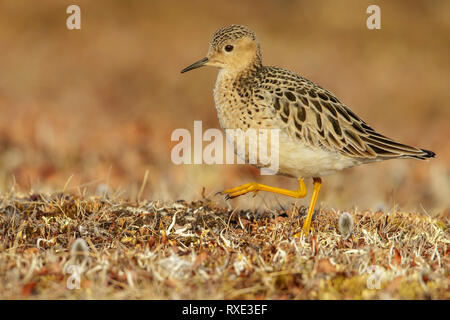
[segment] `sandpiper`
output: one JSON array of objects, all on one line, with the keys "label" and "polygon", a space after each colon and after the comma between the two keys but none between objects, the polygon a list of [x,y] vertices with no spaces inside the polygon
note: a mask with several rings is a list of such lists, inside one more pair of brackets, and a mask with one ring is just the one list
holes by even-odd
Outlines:
[{"label": "sandpiper", "polygon": [[204,66],[218,67],[219,71],[214,91],[214,98],[220,124],[223,129],[279,129],[279,170],[277,174],[298,178],[299,188],[295,191],[272,187],[253,182],[222,191],[229,199],[251,192],[266,191],[298,198],[305,197],[307,193],[303,178],[313,178],[313,192],[305,221],[302,228],[302,234],[308,234],[314,209],[321,186],[321,177],[349,167],[377,161],[399,158],[427,159],[435,156],[434,152],[402,144],[378,133],[337,98],[334,94],[303,77],[283,68],[263,65],[259,43],[254,33],[249,28],[239,25],[232,25],[221,28],[214,33],[206,57],[182,70],[182,73]]}]

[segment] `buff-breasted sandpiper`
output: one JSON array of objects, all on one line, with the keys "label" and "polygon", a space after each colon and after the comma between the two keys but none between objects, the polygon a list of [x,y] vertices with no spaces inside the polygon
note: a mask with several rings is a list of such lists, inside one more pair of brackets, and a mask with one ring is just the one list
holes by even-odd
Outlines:
[{"label": "buff-breasted sandpiper", "polygon": [[345,105],[331,92],[304,78],[286,69],[263,65],[259,43],[254,33],[245,26],[231,25],[217,30],[212,37],[206,57],[182,70],[182,73],[204,66],[214,66],[220,69],[214,91],[214,97],[220,124],[223,129],[279,129],[279,174],[296,178],[299,182],[299,189],[294,191],[264,185],[254,182],[222,191],[229,199],[251,192],[266,191],[298,198],[305,197],[307,193],[303,178],[313,178],[313,192],[302,230],[304,235],[308,233],[321,185],[321,177],[352,166],[384,160],[399,158],[407,158],[424,159],[434,157],[436,153],[396,142],[378,133]]}]

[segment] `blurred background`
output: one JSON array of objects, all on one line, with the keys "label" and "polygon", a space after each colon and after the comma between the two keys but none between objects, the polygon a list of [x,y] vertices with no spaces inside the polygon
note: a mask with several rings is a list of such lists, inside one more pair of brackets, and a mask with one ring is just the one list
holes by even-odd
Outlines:
[{"label": "blurred background", "polygon": [[[428,162],[413,160],[395,160],[349,169],[325,179],[319,201],[323,208],[350,209],[354,207],[371,210],[398,208],[431,214],[448,210],[450,198],[450,58],[450,1],[444,1],[260,1],[134,1],[130,0],[88,1],[25,1],[1,0],[0,7],[0,191],[51,192],[65,190],[75,193],[98,194],[111,193],[134,199],[138,197],[147,171],[147,177],[140,199],[187,200],[201,199],[203,194],[221,202],[220,196],[213,198],[215,192],[252,181],[293,189],[298,186],[294,178],[259,176],[259,171],[247,165],[174,165],[170,159],[170,150],[176,143],[169,140],[175,128],[193,129],[194,120],[203,120],[203,129],[219,127],[212,93],[217,73],[216,69],[204,68],[181,75],[179,70],[205,56],[212,33],[220,27],[234,23],[246,25],[255,31],[261,43],[264,63],[288,68],[330,90],[379,132],[401,142],[435,151],[438,157]],[[293,199],[261,193],[256,197],[249,196],[229,202],[235,207],[270,208],[289,207]],[[75,3],[81,7],[81,30],[66,29],[66,7]],[[381,6],[381,30],[368,30],[366,9],[371,3]],[[309,197],[295,202],[299,205],[308,205]]]}]

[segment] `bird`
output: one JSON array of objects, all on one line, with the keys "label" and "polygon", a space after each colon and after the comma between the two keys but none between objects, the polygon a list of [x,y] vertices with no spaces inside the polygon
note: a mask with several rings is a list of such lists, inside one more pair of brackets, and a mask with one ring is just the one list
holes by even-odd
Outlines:
[{"label": "bird", "polygon": [[227,189],[221,192],[228,200],[251,192],[265,191],[296,198],[306,197],[307,190],[303,179],[313,178],[313,191],[303,227],[296,235],[308,235],[315,207],[322,183],[322,177],[350,167],[374,162],[400,158],[410,158],[424,160],[435,156],[434,152],[402,144],[377,132],[332,93],[313,82],[285,68],[263,65],[260,44],[254,32],[245,26],[234,24],[219,29],[214,33],[210,42],[206,57],[184,68],[181,73],[205,66],[217,67],[219,70],[214,89],[214,99],[220,125],[224,130],[231,129],[274,129],[279,130],[279,168],[277,174],[298,179],[299,186],[297,190],[284,189],[252,182],[233,188]]}]

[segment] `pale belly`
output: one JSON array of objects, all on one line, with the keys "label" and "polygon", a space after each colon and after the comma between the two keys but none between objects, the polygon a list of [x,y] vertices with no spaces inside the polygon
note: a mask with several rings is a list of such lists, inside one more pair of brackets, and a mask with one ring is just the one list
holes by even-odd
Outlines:
[{"label": "pale belly", "polygon": [[325,151],[317,148],[312,149],[302,144],[299,140],[291,138],[283,134],[280,136],[279,159],[279,170],[278,174],[299,178],[320,177],[332,174],[343,169],[360,164],[359,160],[346,157],[338,153]]},{"label": "pale belly", "polygon": [[[282,131],[279,135],[278,143],[268,138],[266,150],[262,151],[259,144],[253,148],[249,146],[248,140],[242,140],[238,143],[234,140],[234,150],[238,157],[247,164],[251,164],[259,168],[266,167],[275,168],[276,172],[262,174],[275,174],[298,178],[320,177],[332,174],[343,169],[360,164],[358,160],[347,157],[335,152],[331,152],[316,148],[311,148],[305,145],[298,139],[292,138]],[[264,163],[259,162],[261,154],[268,155]],[[253,159],[256,159],[256,163],[250,160],[249,154],[253,154]],[[245,144],[245,149],[239,149],[237,146]],[[230,139],[228,142],[233,146],[233,143]],[[240,150],[245,152],[238,152]]]}]

